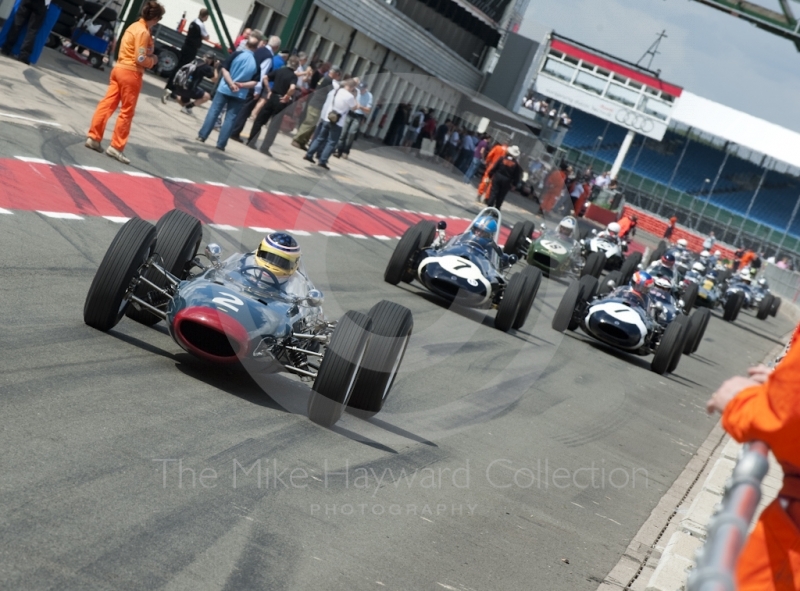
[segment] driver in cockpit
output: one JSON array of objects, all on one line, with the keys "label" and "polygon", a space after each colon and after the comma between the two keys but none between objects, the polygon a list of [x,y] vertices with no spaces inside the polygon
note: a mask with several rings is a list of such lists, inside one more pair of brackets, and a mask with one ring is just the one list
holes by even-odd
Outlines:
[{"label": "driver in cockpit", "polygon": [[483,216],[476,220],[469,230],[469,237],[470,241],[477,243],[488,253],[493,250],[497,253],[500,258],[503,267],[510,265],[510,258],[494,240],[498,227],[498,223],[493,217]]},{"label": "driver in cockpit", "polygon": [[301,253],[300,247],[294,238],[290,234],[283,232],[272,232],[263,238],[257,249],[247,256],[252,258],[254,264],[274,274],[281,286],[281,290],[296,295],[304,295],[306,281],[301,277],[303,273],[298,273],[300,265]]}]

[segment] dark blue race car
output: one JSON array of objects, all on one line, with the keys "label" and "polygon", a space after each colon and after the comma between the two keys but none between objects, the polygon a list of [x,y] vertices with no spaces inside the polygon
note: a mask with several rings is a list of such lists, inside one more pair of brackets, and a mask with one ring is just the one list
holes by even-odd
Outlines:
[{"label": "dark blue race car", "polygon": [[521,272],[509,277],[508,272],[517,259],[515,255],[504,254],[498,245],[501,223],[501,212],[495,208],[484,208],[464,233],[450,238],[446,237],[446,224],[443,220],[436,225],[429,221],[421,221],[407,230],[396,247],[386,267],[384,280],[395,286],[402,281],[409,282],[417,280],[430,291],[448,301],[467,307],[483,309],[496,308],[495,327],[503,331],[521,328],[527,318],[541,282],[541,272],[532,266],[525,267]]},{"label": "dark blue race car", "polygon": [[219,245],[209,244],[204,251],[205,262],[196,256],[202,237],[202,227],[198,219],[175,209],[161,218],[155,226],[138,218],[130,219],[118,232],[99,267],[87,295],[84,308],[85,323],[104,332],[110,330],[126,315],[148,326],[164,320],[174,341],[190,354],[215,364],[242,363],[262,371],[287,371],[313,382],[308,411],[310,419],[327,427],[339,420],[346,406],[370,415],[380,411],[391,390],[414,326],[411,311],[391,301],[380,301],[366,314],[349,310],[339,322],[328,321],[321,307],[324,295],[311,283],[300,260],[300,247],[290,235],[276,232],[268,235],[254,252],[235,254],[222,261]]}]

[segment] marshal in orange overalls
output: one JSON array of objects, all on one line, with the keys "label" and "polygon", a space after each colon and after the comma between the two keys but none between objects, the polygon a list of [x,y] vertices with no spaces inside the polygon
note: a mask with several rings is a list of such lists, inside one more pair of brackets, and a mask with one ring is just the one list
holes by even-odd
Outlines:
[{"label": "marshal in orange overalls", "polygon": [[131,125],[141,88],[144,70],[155,66],[156,60],[153,56],[154,42],[143,18],[126,29],[121,41],[118,60],[111,73],[109,85],[106,95],[99,103],[94,114],[88,136],[98,142],[102,141],[107,123],[121,102],[121,108],[112,137],[111,146],[121,152],[125,149],[130,132]]},{"label": "marshal in orange overalls", "polygon": [[484,174],[478,187],[478,199],[484,199],[491,193],[491,179],[489,176],[489,172],[493,167],[496,162],[506,156],[507,146],[503,144],[496,144],[488,153],[485,160],[486,166]]},{"label": "marshal in orange overalls", "polygon": [[800,325],[795,332],[788,354],[778,364],[765,383],[743,389],[726,405],[722,419],[724,428],[737,441],[761,440],[768,444],[784,471],[784,482],[778,498],[764,510],[751,534],[739,559],[736,575],[738,591],[796,591],[800,589],[800,341]]}]

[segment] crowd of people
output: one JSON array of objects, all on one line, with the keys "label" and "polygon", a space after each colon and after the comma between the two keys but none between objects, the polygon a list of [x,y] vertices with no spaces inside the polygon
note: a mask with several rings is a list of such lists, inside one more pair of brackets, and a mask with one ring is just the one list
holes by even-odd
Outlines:
[{"label": "crowd of people", "polygon": [[566,112],[551,105],[547,100],[529,95],[523,102],[523,106],[527,109],[532,111],[541,117],[546,118],[552,121],[552,126],[555,127],[556,121],[558,125],[568,128],[572,125],[572,120]]}]

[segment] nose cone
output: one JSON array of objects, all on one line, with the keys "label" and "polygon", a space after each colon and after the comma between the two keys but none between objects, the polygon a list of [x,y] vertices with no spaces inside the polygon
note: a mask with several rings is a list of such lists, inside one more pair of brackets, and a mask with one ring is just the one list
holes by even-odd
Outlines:
[{"label": "nose cone", "polygon": [[172,332],[177,342],[187,351],[202,359],[217,363],[230,363],[244,357],[248,354],[248,333],[241,323],[224,312],[209,307],[199,306],[193,306],[182,309],[175,315],[172,325]]}]

